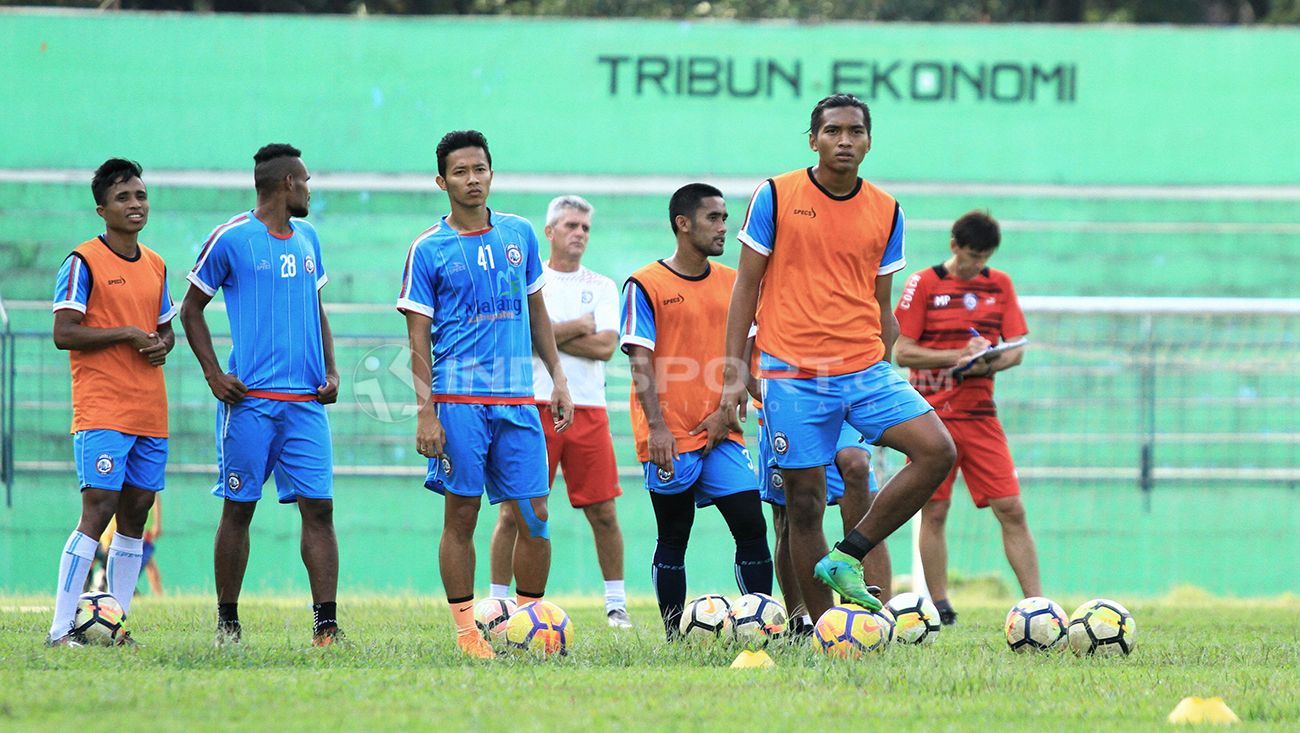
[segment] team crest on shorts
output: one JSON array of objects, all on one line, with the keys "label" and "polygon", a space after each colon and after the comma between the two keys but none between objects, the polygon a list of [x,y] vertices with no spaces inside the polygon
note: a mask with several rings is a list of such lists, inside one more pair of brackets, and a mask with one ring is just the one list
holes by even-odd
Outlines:
[{"label": "team crest on shorts", "polygon": [[512,243],[508,243],[505,249],[506,258],[509,263],[514,266],[519,266],[523,261],[523,257],[522,252],[518,245]]},{"label": "team crest on shorts", "polygon": [[108,475],[114,470],[114,462],[112,456],[106,453],[98,455],[95,463],[95,467],[97,472],[102,475]]},{"label": "team crest on shorts", "polygon": [[773,448],[776,453],[782,455],[786,454],[789,448],[788,440],[786,436],[783,432],[776,432],[773,438],[772,443]]},{"label": "team crest on shorts", "polygon": [[657,476],[660,481],[665,483],[671,481],[673,477],[673,473],[663,468],[658,468],[657,472]]},{"label": "team crest on shorts", "polygon": [[453,465],[451,460],[448,456],[444,456],[440,457],[439,464],[442,471],[449,479],[453,472]]},{"label": "team crest on shorts", "polygon": [[973,293],[968,293],[963,296],[963,305],[968,310],[973,310],[977,307],[979,299],[978,296]]},{"label": "team crest on shorts", "polygon": [[308,256],[304,258],[304,267],[307,273],[314,274],[316,270],[316,268],[313,257]]},{"label": "team crest on shorts", "polygon": [[233,493],[237,493],[242,486],[242,482],[238,474],[232,471],[228,475],[226,482],[228,489]]},{"label": "team crest on shorts", "polygon": [[771,488],[779,490],[784,488],[784,480],[783,474],[778,468],[771,471],[770,480]]}]

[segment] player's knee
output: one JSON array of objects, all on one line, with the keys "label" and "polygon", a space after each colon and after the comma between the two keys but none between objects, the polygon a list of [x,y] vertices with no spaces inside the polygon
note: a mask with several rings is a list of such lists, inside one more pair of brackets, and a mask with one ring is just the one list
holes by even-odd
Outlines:
[{"label": "player's knee", "polygon": [[584,508],[585,513],[594,530],[599,531],[616,531],[618,527],[617,514],[613,500],[609,500]]},{"label": "player's knee", "polygon": [[549,539],[548,509],[545,501],[527,500],[517,501],[524,532],[530,539]]},{"label": "player's knee", "polygon": [[869,484],[870,470],[869,458],[866,453],[855,449],[850,449],[850,456],[838,459],[836,464],[846,486],[865,487]]},{"label": "player's knee", "polygon": [[301,516],[305,524],[318,527],[328,526],[332,525],[333,504],[331,500],[321,500],[302,500],[299,504]]},{"label": "player's knee", "polygon": [[930,525],[934,527],[942,528],[946,522],[947,517],[950,505],[949,501],[930,501],[922,508],[922,523],[925,525]]},{"label": "player's knee", "polygon": [[1002,525],[1015,527],[1027,525],[1027,516],[1023,504],[1018,497],[1010,497],[1006,499],[995,500],[991,504],[991,508]]}]

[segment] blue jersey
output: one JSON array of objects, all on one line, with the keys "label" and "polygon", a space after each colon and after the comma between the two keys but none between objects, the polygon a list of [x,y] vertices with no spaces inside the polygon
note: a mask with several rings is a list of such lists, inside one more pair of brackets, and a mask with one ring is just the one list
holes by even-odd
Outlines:
[{"label": "blue jersey", "polygon": [[532,349],[528,296],[540,290],[544,283],[538,243],[531,224],[521,217],[489,211],[489,229],[461,234],[450,227],[444,219],[415,238],[407,255],[397,310],[422,314],[432,319],[432,392],[436,401],[493,404],[520,404],[533,402]]},{"label": "blue jersey", "polygon": [[251,390],[288,394],[314,394],[326,381],[320,321],[318,291],[327,281],[315,228],[303,220],[291,219],[292,234],[285,239],[273,234],[250,210],[217,227],[202,246],[196,265],[186,279],[211,297],[219,288],[224,294],[233,345],[227,369]]}]

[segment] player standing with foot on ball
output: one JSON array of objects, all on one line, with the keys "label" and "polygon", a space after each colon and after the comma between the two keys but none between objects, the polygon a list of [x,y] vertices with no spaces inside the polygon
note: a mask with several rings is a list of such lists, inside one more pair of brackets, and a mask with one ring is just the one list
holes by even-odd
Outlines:
[{"label": "player standing with foot on ball", "polygon": [[641,462],[657,523],[658,536],[651,575],[668,639],[676,638],[687,592],[685,556],[697,506],[716,505],[736,543],[734,570],[740,593],[771,593],[773,568],[754,468],[740,431],[730,429],[725,416],[717,408],[722,380],[726,311],[736,271],[708,259],[722,254],[725,243],[727,211],[720,190],[698,182],[677,190],[669,205],[670,223],[676,238],[675,254],[635,271],[624,286],[621,344],[630,361],[633,380],[631,415],[638,458]]},{"label": "player standing with foot on ball", "polygon": [[[888,363],[898,328],[892,314],[892,274],[904,267],[902,210],[891,196],[858,176],[860,164],[871,147],[871,119],[866,103],[839,93],[821,100],[812,111],[808,141],[819,160],[812,168],[796,170],[763,182],[754,194],[738,237],[744,245],[727,321],[727,377],[719,412],[738,428],[746,394],[745,342],[750,328],[756,322],[765,422],[775,459],[784,476],[794,574],[813,620],[832,605],[832,591],[865,608],[877,610],[882,604],[869,593],[863,578],[862,559],[922,507],[953,465],[954,449],[946,430],[922,397]],[[888,482],[857,526],[829,552],[821,523],[826,502],[825,467],[834,460],[838,438],[846,421],[870,442],[903,451],[912,461]]]},{"label": "player standing with foot on ball", "polygon": [[488,142],[481,132],[471,130],[448,132],[437,145],[438,186],[448,193],[451,212],[415,239],[408,252],[397,309],[405,314],[418,412],[416,448],[429,459],[425,487],[446,497],[443,528],[439,551],[439,568],[462,650],[471,657],[494,657],[490,644],[478,634],[473,617],[475,554],[473,536],[484,491],[492,505],[502,504],[519,531],[513,553],[518,605],[543,598],[551,561],[548,521],[547,448],[533,390],[532,362],[534,350],[554,381],[550,401],[554,431],[563,433],[573,420],[573,408],[542,291],[545,282],[536,235],[527,219],[491,210],[486,206],[493,174]]},{"label": "player standing with foot on ball", "polygon": [[[534,392],[546,438],[548,459],[548,485],[553,485],[557,468],[562,468],[570,505],[583,511],[591,527],[604,584],[607,625],[616,628],[630,628],[623,573],[623,539],[614,502],[621,493],[606,404],[605,387],[605,364],[612,356],[618,344],[619,295],[615,282],[581,265],[588,243],[594,208],[581,197],[566,194],[550,201],[544,233],[550,244],[550,256],[543,269],[547,284],[543,291],[562,366],[569,383],[575,407],[572,427],[563,434],[553,431],[554,416],[549,402],[554,386],[541,359],[533,357]],[[501,511],[491,541],[491,597],[506,598],[512,571],[514,549],[518,532],[507,511]]]},{"label": "player standing with foot on ball", "polygon": [[[339,386],[331,330],[318,292],[328,281],[315,228],[301,218],[309,215],[309,174],[298,149],[284,144],[270,144],[253,155],[257,206],[216,228],[204,244],[191,273],[181,317],[188,341],[217,400],[218,481],[211,492],[224,500],[216,535],[214,561],[218,606],[217,644],[241,640],[238,601],[249,556],[249,527],[265,481],[274,473],[279,503],[296,505],[301,518],[301,555],[309,577],[313,603],[313,646],[328,646],[341,639],[336,612],[338,550],[332,518],[332,440],[325,405],[336,402]],[[233,344],[227,370],[221,369],[203,311],[219,289],[223,291]]]},{"label": "player standing with foot on ball", "polygon": [[[945,625],[955,624],[956,616],[947,596],[947,555],[945,525],[957,472],[961,472],[976,508],[991,507],[1001,526],[1004,549],[1025,597],[1041,596],[1037,553],[1020,496],[1019,482],[993,399],[993,374],[1020,365],[1025,349],[1016,348],[984,358],[977,358],[988,346],[1021,338],[1029,332],[1009,275],[986,265],[1000,244],[1000,227],[986,212],[972,211],[954,222],[949,244],[952,255],[943,263],[911,275],[895,311],[901,330],[894,352],[899,365],[911,368],[910,381],[930,403],[951,434],[957,449],[957,463],[922,510],[920,548],[927,587]],[[953,368],[965,368],[954,376]]]},{"label": "player standing with foot on ball", "polygon": [[[82,507],[80,521],[65,545],[60,561],[54,616],[46,644],[71,647],[82,643],[72,632],[77,605],[100,538],[116,512],[118,529],[107,552],[107,590],[128,613],[143,562],[144,526],[157,492],[163,491],[168,447],[168,414],[163,365],[175,342],[171,322],[176,313],[167,285],[164,259],[137,241],[148,220],[149,201],[138,163],[112,158],[96,169],[91,186],[98,215],[105,221],[104,233],[77,246],[63,263],[57,276],[53,301],[53,341],[60,350],[68,350],[72,377],[73,447]],[[128,633],[118,643],[132,643]]]}]

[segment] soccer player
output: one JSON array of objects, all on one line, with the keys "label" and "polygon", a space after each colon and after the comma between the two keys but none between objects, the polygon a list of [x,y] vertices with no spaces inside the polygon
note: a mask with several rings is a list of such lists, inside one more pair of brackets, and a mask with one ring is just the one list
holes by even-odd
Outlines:
[{"label": "soccer player", "polygon": [[636,270],[624,285],[621,344],[630,361],[633,383],[631,413],[637,451],[656,518],[658,535],[651,575],[668,638],[675,639],[687,592],[685,557],[696,508],[714,504],[724,518],[735,541],[734,573],[741,593],[771,593],[773,567],[753,465],[740,431],[729,428],[725,415],[717,410],[723,369],[724,323],[736,271],[708,259],[722,254],[725,242],[727,211],[719,189],[696,182],[674,192],[669,205],[669,220],[677,241],[674,255]]},{"label": "soccer player", "polygon": [[[169,443],[166,389],[162,367],[175,342],[171,322],[176,313],[167,284],[164,259],[139,242],[139,234],[148,221],[149,203],[139,163],[115,158],[102,163],[90,182],[97,213],[104,221],[105,232],[77,246],[64,261],[57,275],[53,301],[53,340],[57,348],[69,351],[73,412],[71,431],[82,508],[80,520],[61,553],[53,619],[47,640],[50,646],[76,646],[82,643],[72,631],[76,608],[101,535],[116,512],[119,526],[107,553],[107,589],[128,613],[143,559],[143,528],[157,492],[162,491]],[[129,633],[121,643],[131,643]]]},{"label": "soccer player", "polygon": [[[956,220],[951,230],[950,257],[943,263],[918,272],[909,277],[895,312],[901,329],[894,353],[900,366],[911,367],[911,382],[934,408],[951,434],[957,449],[957,462],[922,511],[920,546],[926,582],[944,624],[954,624],[957,617],[947,597],[947,555],[945,525],[956,475],[960,469],[976,508],[990,507],[1001,526],[1004,550],[1026,597],[1041,595],[1037,553],[1020,496],[1018,479],[993,398],[993,374],[1020,365],[1024,349],[1011,349],[987,358],[975,358],[993,343],[1016,340],[1029,332],[1009,275],[986,265],[1000,244],[1000,227],[986,212],[973,211]],[[953,368],[968,366],[954,378]]]},{"label": "soccer player", "polygon": [[[249,527],[265,481],[274,473],[279,503],[296,505],[301,518],[301,555],[308,574],[313,601],[313,646],[327,646],[342,638],[337,621],[338,552],[332,517],[332,441],[325,406],[336,402],[340,379],[335,366],[332,333],[318,292],[328,281],[316,230],[302,218],[309,214],[309,174],[298,149],[286,144],[269,144],[254,154],[257,208],[238,215],[216,228],[204,243],[188,279],[190,283],[181,316],[188,340],[217,403],[218,481],[211,492],[225,501],[216,535],[214,563],[218,605],[218,644],[239,642],[242,633],[237,604],[249,555]],[[224,295],[233,346],[226,371],[220,367],[203,311],[219,289]]]},{"label": "soccer player", "polygon": [[[831,605],[832,591],[873,611],[882,605],[865,587],[861,559],[920,509],[952,466],[955,454],[951,439],[925,400],[888,363],[898,327],[892,315],[891,276],[904,266],[902,212],[893,197],[857,176],[871,144],[869,108],[851,95],[836,94],[820,100],[811,113],[808,143],[817,156],[817,164],[766,180],[754,193],[739,237],[744,246],[727,322],[727,374],[720,412],[738,427],[744,406],[748,364],[742,359],[748,330],[755,321],[764,399],[763,415],[778,468],[783,469],[794,571],[809,612],[815,620]],[[871,443],[896,448],[912,460],[883,487],[867,513],[829,553],[821,524],[826,500],[825,466],[832,462],[843,422],[847,422]]]},{"label": "soccer player", "polygon": [[396,309],[405,314],[418,412],[416,447],[429,461],[425,487],[445,496],[444,522],[439,551],[440,573],[457,632],[458,645],[469,657],[494,657],[491,647],[477,632],[473,618],[475,553],[472,538],[484,492],[492,505],[504,503],[509,519],[519,530],[513,554],[517,599],[520,605],[543,598],[551,560],[548,523],[547,447],[533,390],[533,350],[554,381],[549,401],[554,431],[565,432],[573,419],[573,409],[542,290],[545,283],[536,236],[528,220],[489,209],[487,203],[493,172],[488,142],[480,131],[448,132],[437,145],[438,184],[448,195],[451,212],[413,240],[407,258]]},{"label": "soccer player", "polygon": [[[547,286],[542,290],[555,336],[561,362],[575,407],[572,426],[563,434],[555,432],[549,401],[554,386],[540,358],[533,357],[533,385],[547,444],[550,485],[554,482],[557,466],[562,467],[571,506],[583,511],[593,531],[597,557],[604,580],[607,623],[614,628],[630,628],[623,574],[623,542],[614,500],[621,494],[606,405],[605,386],[605,362],[611,358],[618,343],[618,291],[614,281],[580,265],[587,248],[594,208],[580,196],[559,196],[549,203],[544,233],[550,244],[550,256],[543,269]],[[508,511],[501,511],[493,534],[491,550],[491,597],[506,598],[512,571],[512,561],[517,531]]]}]

